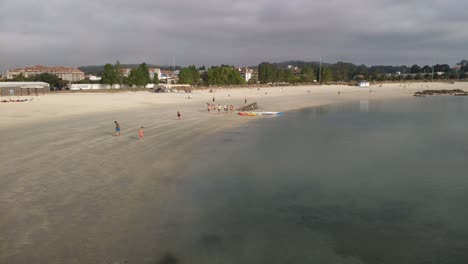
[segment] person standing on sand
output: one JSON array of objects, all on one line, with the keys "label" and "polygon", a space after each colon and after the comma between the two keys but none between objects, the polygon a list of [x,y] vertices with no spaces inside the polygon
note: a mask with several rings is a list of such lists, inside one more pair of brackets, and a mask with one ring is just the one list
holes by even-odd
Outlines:
[{"label": "person standing on sand", "polygon": [[139,139],[142,139],[144,136],[144,127],[142,126],[139,131]]},{"label": "person standing on sand", "polygon": [[218,112],[222,111],[221,110],[221,106],[222,105],[218,104]]},{"label": "person standing on sand", "polygon": [[120,131],[121,129],[119,124],[116,120],[114,123],[115,123],[115,129],[114,136],[120,136]]},{"label": "person standing on sand", "polygon": [[181,114],[179,110],[177,112],[177,116],[180,121],[181,115]]},{"label": "person standing on sand", "polygon": [[214,98],[213,96],[212,101],[215,102],[215,97]]},{"label": "person standing on sand", "polygon": [[247,104],[247,100],[246,97],[244,102],[246,103],[244,104]]}]

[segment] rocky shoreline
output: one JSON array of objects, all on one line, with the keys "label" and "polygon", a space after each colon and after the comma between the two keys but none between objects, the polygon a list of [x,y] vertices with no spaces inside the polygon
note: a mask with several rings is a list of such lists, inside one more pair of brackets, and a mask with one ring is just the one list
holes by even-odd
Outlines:
[{"label": "rocky shoreline", "polygon": [[414,94],[415,97],[422,97],[436,95],[443,95],[462,96],[468,96],[468,92],[467,92],[463,90],[459,89],[448,90],[444,89],[442,90],[427,90],[419,91]]}]

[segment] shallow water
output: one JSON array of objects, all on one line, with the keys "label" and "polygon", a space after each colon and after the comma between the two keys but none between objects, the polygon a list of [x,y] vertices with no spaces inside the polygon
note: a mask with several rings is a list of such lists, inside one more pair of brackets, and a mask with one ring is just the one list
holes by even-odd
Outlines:
[{"label": "shallow water", "polygon": [[241,128],[218,135],[207,141],[177,187],[177,200],[171,202],[172,214],[168,216],[166,226],[173,227],[164,230],[164,250],[159,263],[364,263],[368,264],[443,263],[468,263],[468,99],[457,97],[435,97],[392,101],[367,101],[308,109],[289,113],[282,117],[261,119]]}]

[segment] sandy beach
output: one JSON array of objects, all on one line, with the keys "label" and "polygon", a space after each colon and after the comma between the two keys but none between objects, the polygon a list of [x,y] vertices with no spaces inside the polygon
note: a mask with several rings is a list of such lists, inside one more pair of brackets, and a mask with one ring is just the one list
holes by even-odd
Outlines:
[{"label": "sandy beach", "polygon": [[[158,209],[163,208],[165,212],[170,212],[171,206],[172,188],[178,181],[177,171],[184,169],[197,145],[212,134],[231,129],[248,127],[248,121],[263,117],[244,117],[231,113],[207,113],[204,105],[215,97],[215,103],[242,106],[246,98],[249,103],[258,102],[261,111],[285,111],[307,107],[361,100],[384,100],[413,97],[414,92],[426,89],[468,89],[468,83],[445,84],[441,83],[413,83],[409,84],[387,84],[365,88],[335,85],[331,86],[311,86],[228,89],[216,89],[213,94],[205,90],[195,90],[192,94],[178,93],[159,94],[146,92],[102,93],[73,93],[44,95],[29,102],[0,104],[0,125],[1,139],[0,166],[0,263],[124,263],[130,256],[139,254],[139,250],[153,250],[155,255],[161,254],[159,245],[149,245],[137,238],[148,231],[158,236],[157,223],[146,221],[146,216],[154,215],[163,223],[165,215],[158,215]],[[114,120],[118,120],[122,128],[122,136],[113,138]],[[145,138],[138,140],[138,128],[145,126]],[[176,114],[178,110],[182,113],[182,119],[178,120]]]}]

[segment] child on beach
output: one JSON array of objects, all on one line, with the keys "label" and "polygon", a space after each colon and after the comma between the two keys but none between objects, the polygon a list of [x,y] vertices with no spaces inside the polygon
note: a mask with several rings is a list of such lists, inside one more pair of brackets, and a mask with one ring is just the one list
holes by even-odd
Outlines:
[{"label": "child on beach", "polygon": [[119,124],[116,120],[114,123],[115,123],[115,129],[114,136],[120,136],[120,131],[121,129]]},{"label": "child on beach", "polygon": [[139,137],[141,140],[144,136],[144,127],[142,126],[139,131]]},{"label": "child on beach", "polygon": [[177,111],[177,116],[180,121],[181,115],[180,111]]}]

